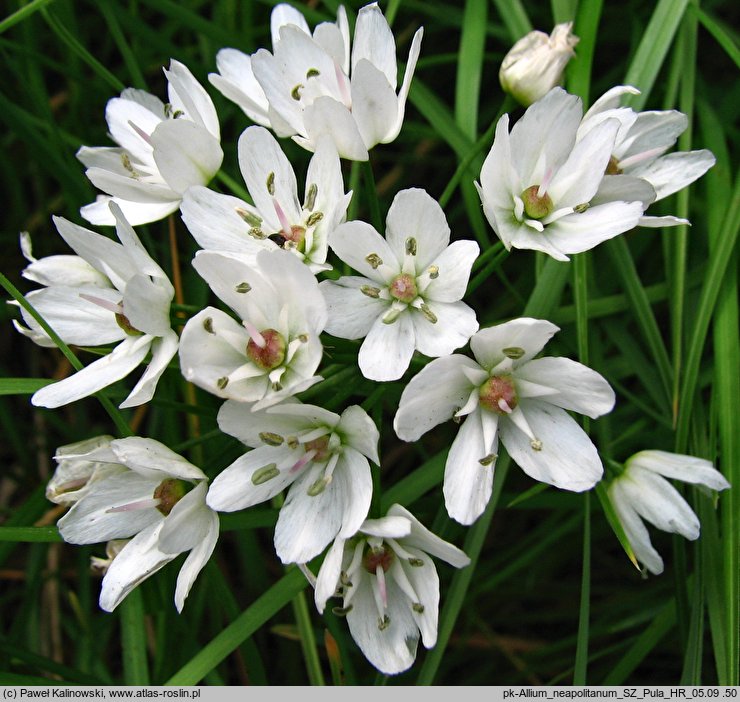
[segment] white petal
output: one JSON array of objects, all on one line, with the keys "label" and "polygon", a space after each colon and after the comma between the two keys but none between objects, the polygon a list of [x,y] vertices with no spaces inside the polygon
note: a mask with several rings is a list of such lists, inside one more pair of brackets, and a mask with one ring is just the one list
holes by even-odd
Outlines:
[{"label": "white petal", "polygon": [[219,169],[223,159],[223,153],[218,139],[206,130],[192,122],[185,120],[170,120],[158,126],[150,137],[154,148],[153,157],[164,179],[172,189],[181,194],[191,185],[206,185]]},{"label": "white petal", "polygon": [[175,556],[162,553],[157,547],[160,523],[142,531],[123,548],[114,559],[103,580],[99,603],[102,610],[112,612],[120,603],[135,587],[172,560]]},{"label": "white petal", "polygon": [[633,156],[658,149],[666,150],[674,144],[679,136],[688,126],[688,117],[679,111],[671,110],[669,111],[655,111],[641,112],[630,129],[625,143],[620,150],[618,157],[620,161]]},{"label": "white petal", "polygon": [[[218,475],[211,484],[206,499],[207,505],[216,511],[233,512],[269,500],[294,481],[301,473],[291,473],[290,468],[294,463],[293,456],[297,462],[302,452],[292,451],[286,447],[263,446],[250,451],[235,461]],[[256,472],[270,465],[280,466],[287,465],[287,468],[277,468],[280,472],[274,477],[255,485],[251,480]]]},{"label": "white petal", "polygon": [[97,360],[63,380],[44,387],[32,396],[31,401],[36,406],[54,408],[70,403],[88,396],[112,384],[128,375],[144,360],[151,345],[152,337],[148,336],[128,337],[109,354]]},{"label": "white petal", "polygon": [[236,212],[241,209],[259,216],[252,206],[233,196],[217,193],[202,186],[192,186],[184,193],[181,208],[182,217],[188,229],[200,247],[207,250],[232,252],[254,257],[259,250],[276,248],[274,242],[266,238],[258,239],[248,234],[252,227]]},{"label": "white petal", "polygon": [[[409,548],[409,553],[423,562],[421,566],[412,566],[406,561],[395,560],[388,574],[392,577],[400,570],[411,585],[418,599],[416,603],[412,603],[412,615],[421,633],[423,645],[427,648],[431,648],[436,644],[437,636],[439,605],[439,578],[433,561],[420,551]],[[413,604],[422,604],[423,610],[420,614],[413,610]],[[407,544],[403,543],[405,549]]]},{"label": "white petal", "polygon": [[374,322],[361,347],[358,356],[358,364],[363,375],[368,379],[382,381],[399,379],[405,372],[409,365],[415,348],[414,327],[411,316],[408,312],[402,312],[393,324],[385,324],[380,318]]},{"label": "white petal", "polygon": [[422,189],[412,188],[398,192],[389,209],[386,224],[386,238],[398,261],[404,261],[406,249],[406,241],[410,238],[416,239],[417,253],[415,260],[416,272],[420,274],[439,257],[449,244],[450,230],[444,213],[438,202]]},{"label": "white petal", "polygon": [[597,192],[590,202],[591,207],[601,204],[615,201],[634,202],[640,200],[645,208],[655,200],[655,191],[651,184],[644,179],[626,175],[617,175],[613,176],[603,176]]},{"label": "white petal", "polygon": [[219,534],[219,522],[216,514],[209,511],[210,524],[207,533],[201,542],[195,546],[184,562],[178,575],[175,596],[175,602],[178,612],[182,611],[184,603],[197,576],[209,559],[217,542]]},{"label": "white petal", "polygon": [[375,576],[368,575],[352,585],[358,589],[352,600],[353,607],[347,615],[347,619],[351,635],[367,659],[380,671],[389,675],[397,674],[411,667],[415,659],[419,635],[418,628],[411,614],[410,602],[391,579],[387,579],[388,597],[388,606],[387,613],[391,624],[381,631],[378,627],[378,612],[369,580]]},{"label": "white petal", "polygon": [[542,350],[546,344],[560,328],[547,321],[528,318],[519,318],[508,322],[481,330],[472,337],[470,342],[472,351],[480,365],[489,370],[494,367],[505,358],[504,349],[511,348],[523,349],[524,353],[515,363],[515,367],[527,362]]},{"label": "white petal", "polygon": [[[48,288],[30,292],[25,297],[41,316],[66,343],[83,346],[95,346],[114,343],[126,337],[126,333],[118,324],[113,313],[109,310],[82,297],[86,295],[100,299],[115,306],[120,302],[121,297],[119,292],[110,288],[87,287],[73,288],[55,286]],[[23,318],[29,328],[46,336],[34,318],[21,307]]]},{"label": "white petal", "polygon": [[160,477],[144,477],[131,471],[115,473],[95,482],[93,489],[74,505],[70,511],[59,520],[58,525],[61,536],[67,543],[82,544],[103,542],[111,539],[128,538],[146,528],[163,520],[163,516],[154,507],[136,510],[112,512],[109,509],[153,498],[154,491],[161,481]]},{"label": "white petal", "polygon": [[168,184],[163,182],[160,176],[156,176],[157,183],[150,180],[141,180],[134,178],[130,174],[122,175],[98,168],[93,167],[86,170],[85,174],[93,185],[104,192],[121,199],[152,205],[158,205],[172,201],[178,197],[178,193]]},{"label": "white petal", "polygon": [[384,313],[389,307],[388,301],[371,297],[362,293],[359,289],[364,286],[375,287],[374,281],[356,276],[345,276],[336,281],[323,280],[319,286],[327,305],[328,319],[325,329],[327,333],[340,338],[351,339],[358,339],[366,336],[376,319]]},{"label": "white petal", "polygon": [[[386,240],[369,224],[359,221],[352,221],[341,224],[330,234],[329,245],[339,258],[365,277],[382,284],[400,272],[399,260],[391,249]],[[378,267],[373,268],[368,260],[373,254],[380,258],[382,262]]]},{"label": "white petal", "polygon": [[543,400],[558,406],[594,418],[612,411],[615,401],[614,392],[602,376],[584,365],[566,358],[555,358],[549,357],[532,360],[516,369],[515,380],[520,378],[554,389],[556,393],[547,395]]},{"label": "white petal", "polygon": [[209,95],[184,64],[172,59],[168,70],[163,69],[168,81],[168,97],[174,113],[180,110],[184,112],[184,117],[192,121],[205,129],[216,139],[221,138],[217,113]]},{"label": "white petal", "polygon": [[238,50],[227,48],[219,50],[216,56],[216,61],[219,74],[210,73],[208,77],[211,84],[215,87],[228,99],[236,103],[251,120],[263,126],[270,126],[268,115],[268,103],[263,91],[256,79],[252,70],[251,57]]},{"label": "white petal", "polygon": [[156,440],[140,437],[127,437],[111,442],[110,447],[120,462],[139,474],[161,480],[168,478],[176,478],[189,481],[205,480],[206,476],[199,468],[189,462],[184,458]]},{"label": "white petal", "polygon": [[411,521],[411,533],[403,539],[403,546],[409,545],[419,549],[425,553],[441,559],[459,569],[469,564],[470,560],[466,554],[458,548],[440,538],[425,527],[407,510],[399,504],[393,504],[388,511],[388,515],[404,516]]},{"label": "white petal", "polygon": [[474,386],[462,370],[480,373],[480,382],[483,383],[488,376],[473,360],[458,354],[434,360],[413,377],[402,393],[398,410],[394,419],[394,428],[398,436],[405,441],[414,441],[435,426],[452,418],[453,414],[465,404]]},{"label": "white petal", "polygon": [[292,6],[285,3],[280,3],[273,8],[270,21],[271,29],[271,36],[273,48],[280,39],[280,28],[289,25],[294,25],[303,32],[310,35],[310,30],[303,14]]},{"label": "white petal", "polygon": [[[281,63],[274,56],[264,49],[261,49],[251,56],[251,67],[255,77],[264,92],[267,101],[269,105],[269,115],[270,125],[276,132],[277,136],[283,137],[304,132],[304,116],[301,110],[299,103],[291,98],[290,93],[293,87],[286,82]],[[277,115],[282,126],[281,130],[275,130],[275,119]]]},{"label": "white petal", "polygon": [[396,50],[394,37],[389,25],[376,2],[360,9],[356,21],[352,53],[352,74],[354,80],[354,74],[362,60],[366,60],[382,72],[394,92],[396,87]]},{"label": "white petal", "polygon": [[176,503],[165,520],[159,539],[159,549],[166,553],[177,554],[193,549],[208,536],[213,524],[214,512],[205,505],[205,497],[208,486],[206,481],[202,481]]},{"label": "white petal", "polygon": [[22,276],[28,280],[47,286],[88,287],[110,288],[111,284],[107,277],[95,269],[81,257],[72,255],[53,255],[31,262],[22,272]]},{"label": "white petal", "polygon": [[544,233],[548,241],[559,250],[567,254],[579,253],[588,250],[605,241],[631,229],[636,226],[643,212],[642,202],[614,202],[590,208],[587,211],[566,216],[548,225]]},{"label": "white petal", "polygon": [[697,457],[654,450],[644,450],[632,456],[624,465],[628,468],[633,465],[649,470],[669,478],[677,479],[688,483],[702,485],[717,491],[727,489],[730,485],[721,473],[713,467],[710,461]]},{"label": "white petal", "polygon": [[637,95],[641,92],[632,86],[616,86],[605,93],[596,100],[584,116],[584,121],[596,114],[605,110],[615,108],[619,106],[622,95]]},{"label": "white petal", "polygon": [[80,213],[82,217],[92,224],[99,225],[115,225],[115,220],[109,209],[109,203],[114,200],[119,206],[130,224],[137,225],[157,221],[176,211],[180,203],[179,199],[173,199],[169,201],[146,203],[134,202],[106,196],[98,196],[96,201],[81,208]]},{"label": "white petal", "polygon": [[691,540],[698,538],[700,533],[700,523],[695,513],[676,489],[664,478],[657,474],[634,465],[620,479],[622,490],[638,514],[658,528],[669,533],[677,533]]},{"label": "white petal", "polygon": [[363,524],[361,530],[364,534],[384,538],[391,538],[398,539],[408,536],[411,532],[411,523],[409,519],[404,516],[390,515],[385,517],[377,519],[367,519]]},{"label": "white petal", "polygon": [[429,309],[435,316],[437,320],[434,324],[422,313],[416,309],[411,313],[413,318],[415,341],[417,350],[428,356],[436,357],[449,355],[456,349],[465,345],[473,334],[478,331],[479,326],[474,311],[463,302],[436,302],[429,301],[427,305]]},{"label": "white petal", "polygon": [[592,488],[601,477],[603,469],[597,450],[583,429],[562,409],[538,400],[522,399],[516,411],[521,411],[540,445],[539,451],[532,447],[532,439],[517,427],[514,422],[505,417],[499,422],[500,438],[511,458],[532,478],[570,491],[579,492]]},{"label": "white petal", "polygon": [[385,140],[387,135],[395,128],[398,112],[398,99],[393,88],[389,84],[385,75],[368,61],[363,58],[353,71],[351,83],[352,113],[364,143],[368,149]]},{"label": "white petal", "polygon": [[[298,201],[296,179],[291,165],[274,137],[263,127],[254,126],[245,130],[240,137],[238,143],[239,165],[247,187],[257,209],[265,220],[266,225],[265,232],[279,232],[283,228],[277,215],[274,202],[279,204],[291,224],[299,223],[301,207]],[[269,192],[268,181],[269,179],[273,195]]]},{"label": "white petal", "polygon": [[648,531],[640,517],[634,509],[629,498],[622,489],[622,480],[615,480],[609,488],[608,494],[628,541],[634,552],[636,558],[651,572],[657,575],[662,573],[664,568],[662,559],[651,543]]},{"label": "white petal", "polygon": [[334,142],[340,157],[355,161],[367,161],[369,157],[368,152],[356,123],[350,111],[342,104],[333,98],[326,96],[317,99],[303,111],[303,117],[304,127],[306,135],[306,140],[294,139],[306,148],[313,150],[323,134],[328,134]]},{"label": "white petal", "polygon": [[658,159],[645,168],[638,168],[632,171],[633,175],[648,180],[656,190],[656,201],[664,198],[684,188],[702,176],[710,168],[715,164],[716,160],[713,154],[707,150],[672,153]]},{"label": "white petal", "polygon": [[375,424],[366,411],[357,405],[352,405],[343,412],[337,426],[337,431],[341,433],[344,443],[366,456],[377,465],[380,463],[378,453],[379,432]]},{"label": "white petal", "polygon": [[320,614],[323,614],[327,600],[333,596],[339,583],[344,552],[345,540],[338,536],[329,549],[320,568],[316,581],[314,596],[316,607]]},{"label": "white petal", "polygon": [[125,401],[120,404],[121,409],[142,405],[152,399],[159,379],[178,350],[179,339],[174,331],[170,330],[163,336],[153,340],[151,348],[152,358],[145,371]]},{"label": "white petal", "polygon": [[[106,106],[105,115],[109,130],[113,139],[136,158],[145,162],[151,160],[151,145],[131,126],[131,122],[145,134],[149,135],[164,118],[164,105],[159,101],[157,114],[150,109],[153,105],[147,107],[134,100],[121,97],[109,100]],[[128,97],[134,96],[132,93],[128,93]],[[151,99],[155,96],[147,96]]]},{"label": "white petal", "polygon": [[416,32],[413,38],[407,62],[402,85],[398,95],[398,107],[396,121],[393,127],[384,138],[383,143],[388,143],[394,140],[398,135],[402,126],[405,114],[405,106],[411,83],[417,62],[419,57],[421,41],[423,36],[423,28],[419,28]]},{"label": "white petal", "polygon": [[169,313],[174,291],[152,280],[149,275],[141,274],[133,277],[127,281],[123,298],[123,313],[134,328],[145,333],[161,337],[171,331]]},{"label": "white petal", "polygon": [[481,464],[481,459],[485,459],[497,451],[497,440],[494,432],[492,442],[488,442],[484,433],[482,411],[478,408],[466,417],[450,449],[445,468],[443,490],[447,510],[450,517],[463,524],[469,525],[476,521],[486,508],[492,492],[495,459],[486,465]]},{"label": "white petal", "polygon": [[432,262],[438,269],[438,277],[431,280],[424,293],[425,297],[442,302],[454,302],[462,299],[467,287],[473,263],[478,256],[480,249],[476,242],[468,240],[454,241]]}]

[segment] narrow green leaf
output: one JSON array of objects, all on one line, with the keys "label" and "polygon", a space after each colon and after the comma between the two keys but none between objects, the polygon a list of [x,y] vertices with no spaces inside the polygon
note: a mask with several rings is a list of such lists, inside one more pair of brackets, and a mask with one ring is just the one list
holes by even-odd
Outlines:
[{"label": "narrow green leaf", "polygon": [[306,601],[305,593],[301,591],[293,598],[293,609],[302,650],[310,684],[316,686],[326,685],[324,679],[309,610]]},{"label": "narrow green leaf", "polygon": [[740,48],[734,38],[726,28],[717,20],[705,11],[694,5],[689,5],[689,11],[696,14],[701,23],[725,51],[738,68],[740,68]]},{"label": "narrow green leaf", "polygon": [[2,526],[0,529],[0,541],[31,543],[54,543],[63,541],[56,527],[18,527]]},{"label": "narrow green leaf", "polygon": [[52,380],[33,378],[0,378],[0,395],[27,395],[32,394],[41,388],[53,382]]},{"label": "narrow green leaf", "polygon": [[144,611],[141,590],[134,588],[126,597],[119,607],[121,616],[121,639],[123,658],[124,681],[126,685],[149,685],[149,677],[146,644],[146,634],[144,626]]},{"label": "narrow green leaf", "polygon": [[624,102],[637,110],[643,108],[648,98],[680,23],[689,0],[659,0],[639,44],[638,48],[625,75],[624,84],[632,85],[642,90],[640,95],[631,96]]},{"label": "narrow green leaf", "polygon": [[520,0],[493,0],[501,20],[507,29],[512,44],[525,35],[530,32],[533,28],[523,4]]},{"label": "narrow green leaf", "polygon": [[0,35],[16,24],[24,20],[51,2],[53,0],[33,0],[22,7],[15,12],[8,16],[0,22]]}]

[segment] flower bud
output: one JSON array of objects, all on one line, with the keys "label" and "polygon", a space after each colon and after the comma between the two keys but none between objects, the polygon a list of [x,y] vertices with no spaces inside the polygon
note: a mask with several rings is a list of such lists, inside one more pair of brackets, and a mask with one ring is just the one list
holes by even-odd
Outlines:
[{"label": "flower bud", "polygon": [[572,22],[557,24],[550,36],[540,31],[532,31],[516,42],[512,48],[504,58],[499,73],[500,82],[504,91],[510,94],[520,103],[526,107],[543,97],[554,87],[560,84],[565,66],[574,54],[573,48],[580,39],[571,33]]}]

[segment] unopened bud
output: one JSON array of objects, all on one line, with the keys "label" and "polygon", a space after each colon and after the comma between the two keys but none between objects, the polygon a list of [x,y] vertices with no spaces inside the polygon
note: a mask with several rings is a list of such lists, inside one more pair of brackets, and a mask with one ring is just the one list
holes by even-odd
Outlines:
[{"label": "unopened bud", "polygon": [[551,89],[560,84],[565,66],[574,55],[573,47],[578,43],[579,38],[571,33],[572,22],[557,25],[550,36],[540,31],[532,31],[516,42],[504,58],[499,73],[500,82],[504,91],[510,94],[525,107],[545,96]]}]

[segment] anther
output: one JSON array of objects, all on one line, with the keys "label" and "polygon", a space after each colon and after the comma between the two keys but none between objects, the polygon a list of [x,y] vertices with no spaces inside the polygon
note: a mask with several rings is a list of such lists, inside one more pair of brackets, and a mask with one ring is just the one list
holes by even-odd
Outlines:
[{"label": "anther", "polygon": [[274,197],[275,191],[275,187],[274,183],[275,179],[275,173],[271,171],[268,175],[266,182],[266,186],[269,194]]},{"label": "anther", "polygon": [[304,208],[312,212],[314,208],[318,190],[318,186],[314,183],[309,186],[306,197]]},{"label": "anther", "polygon": [[286,443],[290,449],[294,449],[298,448],[299,444],[298,440],[295,436],[290,436],[286,438]]},{"label": "anther", "polygon": [[429,322],[433,324],[437,323],[438,319],[436,315],[432,311],[426,303],[422,303],[420,307],[421,312],[423,313],[425,317]]},{"label": "anther", "polygon": [[386,614],[382,618],[378,618],[378,628],[381,632],[390,626],[390,619],[388,615]]},{"label": "anther", "polygon": [[497,454],[491,454],[487,455],[479,460],[479,463],[483,466],[488,466],[492,464],[497,458]]},{"label": "anther", "polygon": [[294,100],[299,101],[301,100],[300,91],[304,88],[303,84],[298,83],[291,91],[291,96]]},{"label": "anther", "polygon": [[276,477],[280,472],[275,463],[272,463],[259,469],[252,474],[251,480],[254,485],[260,485]]},{"label": "anther", "polygon": [[323,212],[314,212],[307,218],[306,222],[308,226],[313,226],[323,219]]},{"label": "anther", "polygon": [[352,610],[353,606],[354,605],[350,604],[346,607],[333,607],[331,612],[337,616],[344,617]]},{"label": "anther", "polygon": [[439,270],[438,266],[434,265],[433,265],[428,268],[428,272],[430,279],[434,279],[438,278],[439,274]]},{"label": "anther", "polygon": [[242,282],[235,286],[235,292],[240,293],[246,293],[250,291],[251,289],[251,285],[246,282]]},{"label": "anther", "polygon": [[318,76],[320,75],[320,71],[318,69],[314,68],[310,68],[307,70],[306,77],[307,79]]},{"label": "anther", "polygon": [[229,378],[225,376],[224,377],[220,377],[217,381],[217,387],[222,390],[225,389],[229,382]]},{"label": "anther", "polygon": [[379,298],[380,290],[379,288],[367,285],[362,285],[359,290],[365,295],[372,298]]},{"label": "anther", "polygon": [[576,205],[573,209],[575,214],[576,213],[582,213],[589,209],[590,206],[589,203],[583,203],[578,205]]},{"label": "anther", "polygon": [[397,320],[400,315],[402,310],[392,308],[381,317],[383,323],[388,324],[392,324]]},{"label": "anther", "polygon": [[384,263],[380,256],[376,253],[370,253],[364,258],[367,262],[374,270]]},{"label": "anther", "polygon": [[262,219],[258,216],[241,207],[236,207],[235,211],[238,216],[253,227],[259,227],[262,223]]},{"label": "anther", "polygon": [[260,227],[253,227],[248,230],[248,235],[256,239],[261,240],[266,238],[266,236]]},{"label": "anther", "polygon": [[273,446],[280,446],[284,442],[284,438],[278,434],[270,432],[260,432],[259,435],[260,439],[266,444]]},{"label": "anther", "polygon": [[307,490],[307,494],[312,497],[321,494],[325,490],[329,482],[326,477],[322,477],[314,482]]},{"label": "anther", "polygon": [[416,558],[410,558],[409,557],[408,562],[412,567],[421,567],[424,565],[424,561],[422,559]]},{"label": "anther", "polygon": [[523,357],[525,353],[524,349],[520,347],[508,347],[502,349],[503,354],[509,358],[513,360],[517,360]]},{"label": "anther", "polygon": [[213,320],[211,317],[207,317],[203,322],[203,327],[205,331],[211,334],[215,334],[215,332],[213,326]]},{"label": "anther", "polygon": [[405,250],[407,254],[414,256],[417,254],[417,243],[415,238],[410,237],[405,240]]},{"label": "anther", "polygon": [[536,451],[541,451],[543,446],[542,442],[540,440],[536,439],[531,439],[530,444],[531,448]]},{"label": "anther", "polygon": [[424,606],[420,603],[413,603],[412,606],[413,611],[420,614],[424,612],[425,610]]}]

